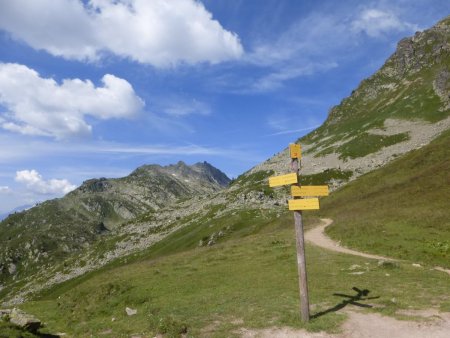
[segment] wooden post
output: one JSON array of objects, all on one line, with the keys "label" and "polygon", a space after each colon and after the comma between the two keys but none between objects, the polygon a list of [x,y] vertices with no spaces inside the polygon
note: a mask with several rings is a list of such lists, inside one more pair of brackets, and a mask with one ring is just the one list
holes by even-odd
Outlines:
[{"label": "wooden post", "polygon": [[319,210],[319,200],[317,197],[298,200],[295,199],[309,196],[328,196],[329,192],[328,186],[301,186],[299,182],[299,176],[301,153],[301,146],[298,144],[289,144],[289,150],[291,161],[291,173],[283,175],[269,177],[269,186],[274,187],[291,184],[291,194],[295,198],[288,201],[289,210],[294,211],[294,216],[296,235],[297,258],[298,268],[299,287],[300,299],[300,312],[302,322],[309,322],[309,302],[307,281],[304,236],[304,232],[302,218],[302,210]]},{"label": "wooden post", "polygon": [[[302,218],[302,211],[294,211],[294,216],[296,235],[297,258],[298,270],[299,283],[300,301],[300,310],[301,320],[304,322],[308,322],[310,317],[309,310],[309,301],[307,281],[306,264],[305,254],[304,233]],[[299,162],[298,158],[291,158],[291,168],[294,173],[299,174]]]}]

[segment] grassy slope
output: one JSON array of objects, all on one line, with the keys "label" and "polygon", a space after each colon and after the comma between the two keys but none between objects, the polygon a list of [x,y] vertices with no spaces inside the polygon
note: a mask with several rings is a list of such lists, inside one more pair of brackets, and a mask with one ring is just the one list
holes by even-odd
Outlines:
[{"label": "grassy slope", "polygon": [[[191,336],[228,337],[241,327],[291,326],[296,327],[305,326],[298,321],[298,296],[295,255],[295,245],[292,215],[286,212],[279,217],[266,218],[264,212],[243,221],[240,230],[215,246],[187,248],[171,255],[163,255],[176,249],[164,250],[164,242],[159,246],[159,250],[148,252],[146,256],[126,265],[113,266],[72,283],[56,287],[39,300],[23,305],[23,309],[38,316],[48,324],[47,330],[54,332],[65,332],[75,336],[97,336],[104,331],[115,337],[127,337],[133,334],[151,335],[159,332],[173,337],[186,330]],[[430,303],[444,310],[450,310],[450,299],[442,295],[448,294],[448,277],[439,272],[418,270],[409,264],[391,265],[378,265],[376,261],[345,255],[338,255],[308,245],[307,250],[310,295],[313,315],[332,308],[341,302],[342,298],[332,295],[337,292],[353,295],[352,287],[371,290],[369,295],[379,297],[362,303],[375,305],[377,311],[389,314],[398,309],[430,307]],[[330,312],[313,320],[305,327],[310,330],[336,330],[344,317],[340,312]],[[189,235],[184,231],[177,232],[165,245],[189,236],[191,243],[195,243],[205,235],[198,229],[197,235]],[[127,306],[139,310],[137,315],[129,317],[124,313]],[[308,228],[314,224],[314,219],[308,216],[306,222]],[[228,225],[234,226],[234,220],[228,219]],[[364,271],[361,275],[351,274],[356,271]],[[201,229],[208,231],[205,223]],[[247,227],[253,231],[244,231]]]},{"label": "grassy slope", "polygon": [[338,239],[345,245],[365,251],[396,257],[422,263],[450,268],[450,213],[449,209],[450,185],[450,130],[429,145],[414,151],[381,169],[363,176],[323,200],[321,213],[334,219],[335,223],[328,232],[331,237]]},{"label": "grassy slope", "polygon": [[[135,334],[149,335],[159,333],[176,336],[187,330],[191,336],[226,337],[235,334],[240,327],[303,326],[297,318],[298,302],[294,235],[291,215],[282,207],[277,211],[243,210],[239,212],[221,214],[222,206],[216,206],[203,218],[177,231],[144,253],[109,265],[101,270],[53,288],[37,300],[24,305],[23,309],[38,316],[48,323],[48,332],[65,332],[75,336],[98,335],[103,332],[110,332],[110,336],[125,337]],[[339,304],[343,300],[332,293],[354,294],[352,287],[371,290],[369,296],[380,297],[363,303],[374,305],[374,310],[390,315],[399,309],[435,307],[450,312],[448,276],[440,272],[412,267],[411,262],[422,262],[433,265],[447,266],[449,233],[448,210],[450,159],[450,131],[428,146],[413,152],[384,168],[361,177],[322,201],[322,214],[336,219],[330,233],[347,244],[364,250],[407,259],[402,263],[380,265],[375,261],[352,256],[336,254],[314,247],[307,246],[308,273],[312,314],[319,314]],[[331,311],[312,320],[305,328],[311,330],[337,330],[344,317],[341,313]],[[226,233],[214,247],[198,247],[198,242],[221,230]],[[137,315],[129,317],[124,313],[127,306],[139,310]],[[305,224],[310,228],[315,222],[315,217],[308,213]]]},{"label": "grassy slope", "polygon": [[[444,109],[444,105],[434,91],[433,83],[439,73],[444,70],[450,68],[450,54],[443,49],[437,58],[432,52],[437,44],[445,45],[450,43],[450,36],[442,31],[438,32],[424,31],[425,37],[413,43],[417,53],[403,72],[398,69],[398,64],[403,58],[403,54],[399,50],[389,58],[381,69],[369,78],[362,81],[358,88],[354,91],[337,106],[333,107],[326,122],[320,127],[300,140],[302,143],[315,144],[308,152],[315,151],[322,147],[320,155],[336,152],[342,159],[362,157],[380,150],[384,147],[404,141],[408,139],[407,133],[381,137],[366,132],[373,128],[382,128],[385,120],[389,118],[411,120],[422,120],[434,123],[445,118],[450,115],[450,109]],[[413,71],[415,62],[422,64],[421,69]],[[446,18],[442,23],[450,27],[450,18]],[[397,70],[397,72],[387,71],[389,69]],[[337,146],[341,142],[345,143]]]}]

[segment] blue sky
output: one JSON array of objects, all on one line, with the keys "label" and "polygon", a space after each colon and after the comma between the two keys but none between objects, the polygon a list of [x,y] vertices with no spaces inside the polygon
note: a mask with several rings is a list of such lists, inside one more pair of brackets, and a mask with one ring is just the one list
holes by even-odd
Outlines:
[{"label": "blue sky", "polygon": [[165,165],[182,160],[189,164],[206,160],[234,178],[284,148],[291,142],[318,126],[326,119],[329,109],[351,93],[361,80],[376,71],[393,52],[399,40],[431,26],[450,13],[450,5],[447,0],[335,1],[270,0],[58,0],[0,0],[0,214],[24,205],[63,195],[91,177],[123,177],[140,165],[154,163]]}]

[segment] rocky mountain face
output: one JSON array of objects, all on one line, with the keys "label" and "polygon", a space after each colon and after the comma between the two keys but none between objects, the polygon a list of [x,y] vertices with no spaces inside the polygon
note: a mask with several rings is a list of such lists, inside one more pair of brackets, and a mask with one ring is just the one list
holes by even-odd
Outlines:
[{"label": "rocky mountain face", "polygon": [[[450,127],[450,18],[449,16],[431,28],[422,32],[417,32],[413,37],[402,39],[398,44],[396,51],[374,75],[362,81],[358,87],[338,105],[332,108],[327,119],[323,125],[298,141],[303,146],[304,164],[302,171],[305,175],[315,175],[327,171],[330,184],[336,188],[343,184],[349,179],[354,179],[362,174],[383,166],[392,160],[409,151],[424,146]],[[251,172],[272,170],[277,173],[286,172],[287,148],[267,161],[253,168]]]},{"label": "rocky mountain face", "polygon": [[0,284],[11,279],[16,279],[34,272],[46,263],[57,262],[73,253],[87,248],[100,238],[103,242],[112,232],[117,236],[120,232],[119,226],[145,213],[154,212],[167,207],[179,200],[208,195],[224,188],[229,184],[230,180],[226,175],[206,162],[196,164],[189,166],[182,162],[168,166],[146,165],[138,168],[127,177],[115,179],[104,178],[87,180],[78,188],[60,199],[50,200],[28,210],[11,215],[0,223]]}]

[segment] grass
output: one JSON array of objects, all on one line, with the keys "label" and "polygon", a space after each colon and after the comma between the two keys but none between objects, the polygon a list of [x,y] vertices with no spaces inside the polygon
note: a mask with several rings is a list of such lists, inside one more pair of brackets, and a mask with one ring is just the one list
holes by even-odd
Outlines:
[{"label": "grass", "polygon": [[339,158],[345,160],[349,158],[354,159],[354,158],[363,157],[369,154],[374,153],[380,150],[385,147],[409,140],[409,136],[408,133],[403,133],[392,135],[377,135],[365,133],[362,133],[350,141],[340,146],[337,150],[340,154]]},{"label": "grass", "polygon": [[382,255],[387,255],[428,265],[437,265],[450,269],[450,227],[448,203],[450,194],[450,130],[432,143],[420,149],[413,151],[383,168],[363,176],[334,193],[328,198],[323,200],[321,213],[334,219],[335,223],[328,231],[329,235],[350,247]]},{"label": "grass", "polygon": [[[195,220],[188,225],[177,230],[172,233],[146,250],[117,259],[99,269],[62,283],[53,288],[43,291],[40,295],[44,297],[53,294],[59,295],[84,281],[89,279],[98,274],[103,273],[115,268],[138,261],[159,259],[165,256],[184,251],[198,248],[201,241],[203,241],[222,231],[223,235],[216,239],[217,243],[237,238],[245,237],[258,232],[265,227],[279,221],[277,217],[279,212],[275,210],[255,210],[249,209],[220,213],[224,206],[222,205],[213,205],[204,216],[200,216],[196,214],[180,220],[179,223]],[[280,217],[287,217],[282,215],[280,213]]]},{"label": "grass", "polygon": [[0,320],[0,338],[33,338],[40,337],[40,335],[29,332],[19,327],[8,322],[4,322]]},{"label": "grass", "polygon": [[316,174],[306,175],[300,175],[300,181],[302,185],[315,185],[330,184],[333,180],[337,180],[348,181],[351,177],[353,175],[352,171],[348,170],[343,171],[338,169],[333,168],[331,169],[327,169],[322,172]]},{"label": "grass", "polygon": [[233,198],[240,194],[247,193],[251,191],[258,191],[262,192],[266,196],[270,196],[274,194],[274,190],[268,186],[267,181],[269,177],[274,175],[274,170],[268,170],[266,171],[258,171],[254,173],[249,174],[245,173],[239,176],[234,180],[230,181],[230,187],[239,187],[230,191],[233,191],[227,193],[228,199]]},{"label": "grass", "polygon": [[[279,326],[303,327],[311,331],[324,330],[335,333],[346,315],[333,311],[315,318],[309,324],[302,324],[297,316],[299,307],[294,233],[291,214],[286,213],[276,221],[266,225],[253,234],[239,238],[234,238],[212,247],[197,248],[162,257],[157,260],[143,260],[96,274],[61,293],[57,291],[41,299],[21,306],[24,310],[37,315],[47,323],[48,329],[54,332],[64,332],[74,336],[97,336],[105,332],[115,337],[127,337],[134,334],[147,335],[164,334],[170,337],[177,337],[187,331],[188,336],[227,337],[236,336],[240,327],[255,328]],[[342,299],[332,293],[343,293],[354,294],[352,287],[370,290],[370,296],[380,297],[369,301],[376,311],[391,314],[399,309],[427,307],[431,305],[444,308],[450,304],[448,293],[448,279],[443,273],[417,270],[408,264],[391,266],[379,265],[374,261],[352,256],[335,254],[315,247],[307,246],[309,289],[313,315],[323,313],[341,303]],[[128,317],[125,312],[125,306],[138,310],[137,315]],[[364,274],[352,275],[355,264]],[[314,219],[308,217],[305,222],[310,226],[314,224]]]}]

